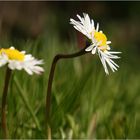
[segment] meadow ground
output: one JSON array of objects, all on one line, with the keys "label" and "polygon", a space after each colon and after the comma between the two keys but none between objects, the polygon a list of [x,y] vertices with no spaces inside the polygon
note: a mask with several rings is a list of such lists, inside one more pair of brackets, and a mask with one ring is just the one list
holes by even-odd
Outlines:
[{"label": "meadow ground", "polygon": [[[140,74],[140,43],[139,38],[140,34],[139,27],[139,3],[118,3],[118,5],[110,3],[92,3],[92,7],[90,7],[90,3],[87,3],[88,8],[82,7],[83,4],[71,2],[67,3],[63,3],[66,7],[65,9],[61,8],[61,4],[55,3],[57,4],[48,5],[52,11],[48,12],[46,25],[46,29],[35,39],[23,39],[18,32],[17,35],[8,37],[5,40],[0,37],[0,47],[6,48],[12,45],[21,50],[25,50],[37,58],[45,60],[43,65],[45,72],[41,75],[36,75],[30,76],[24,71],[13,71],[10,83],[7,100],[7,122],[9,138],[18,139],[46,138],[46,120],[45,115],[46,111],[45,104],[48,80],[51,64],[54,56],[59,53],[69,54],[79,50],[79,46],[84,36],[80,36],[81,39],[79,45],[77,42],[77,32],[69,23],[69,19],[73,14],[76,18],[78,4],[80,8],[84,8],[79,10],[79,14],[82,15],[80,10],[84,10],[88,12],[91,18],[95,19],[95,23],[100,22],[100,27],[107,35],[108,39],[112,41],[112,51],[122,51],[120,55],[121,59],[115,61],[120,67],[117,72],[114,73],[110,71],[110,75],[108,77],[105,73],[99,58],[97,55],[87,54],[73,59],[65,60],[60,60],[57,65],[52,88],[52,97],[51,102],[52,106],[51,111],[51,120],[52,138],[66,139],[79,138],[98,138],[103,139],[140,138]],[[0,106],[2,101],[2,91],[3,89],[6,66],[0,69]],[[2,138],[2,129],[0,128],[0,138]],[[109,12],[109,6],[111,10],[117,12]],[[72,12],[74,8],[76,12]],[[1,127],[1,118],[0,120],[0,125]]]},{"label": "meadow ground", "polygon": [[[52,138],[139,138],[140,136],[139,132],[140,114],[139,110],[140,106],[139,102],[140,98],[139,94],[140,88],[139,84],[140,82],[140,74],[139,72],[140,68],[136,61],[139,57],[136,49],[133,53],[129,46],[121,46],[117,49],[122,52],[121,59],[117,61],[120,66],[118,72],[112,73],[112,71],[108,77],[105,73],[98,56],[94,56],[90,54],[77,58],[66,60],[60,60],[57,66],[53,83],[52,94],[52,107],[51,116]],[[56,37],[46,39],[48,40],[46,41],[41,38],[35,41],[20,42],[20,47],[26,50],[34,55],[38,58],[44,59],[44,65],[45,73],[40,76],[36,75],[30,76],[23,71],[14,71],[11,79],[7,103],[7,114],[8,126],[10,138],[46,138],[45,123],[45,101],[47,86],[47,82],[51,63],[54,56],[58,53],[72,53],[79,49],[75,43],[62,42]],[[0,91],[2,94],[2,89],[4,81],[5,66],[0,71],[1,76],[0,85]],[[1,44],[7,46],[8,43]],[[2,139],[2,133],[0,136]],[[126,52],[126,47],[128,48]]]}]

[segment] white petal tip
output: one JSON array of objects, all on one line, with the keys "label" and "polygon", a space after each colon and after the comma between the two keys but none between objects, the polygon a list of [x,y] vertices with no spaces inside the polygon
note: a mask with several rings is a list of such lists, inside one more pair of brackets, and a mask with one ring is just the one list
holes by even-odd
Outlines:
[{"label": "white petal tip", "polygon": [[91,51],[87,48],[87,49],[84,50],[87,52]]},{"label": "white petal tip", "polygon": [[11,46],[10,49],[15,49],[15,47],[13,46]]}]

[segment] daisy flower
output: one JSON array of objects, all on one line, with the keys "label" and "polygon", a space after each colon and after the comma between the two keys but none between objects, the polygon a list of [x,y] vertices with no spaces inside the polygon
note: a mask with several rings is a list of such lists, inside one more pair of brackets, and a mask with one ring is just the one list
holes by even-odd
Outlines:
[{"label": "daisy flower", "polygon": [[117,54],[121,53],[122,52],[118,52],[110,51],[110,48],[111,49],[109,44],[111,44],[111,41],[108,41],[106,35],[102,32],[104,31],[99,30],[99,24],[98,22],[95,29],[95,27],[93,19],[90,19],[89,15],[85,13],[83,13],[83,17],[80,17],[78,14],[77,16],[79,20],[80,21],[73,20],[75,19],[70,19],[70,24],[72,24],[76,30],[77,30],[82,33],[88,38],[91,40],[91,45],[85,48],[85,51],[89,52],[90,50],[92,54],[98,54],[100,59],[102,63],[106,74],[109,74],[108,67],[107,69],[107,64],[111,69],[114,73],[119,67],[112,59],[116,59],[121,58],[116,55]]},{"label": "daisy flower", "polygon": [[14,48],[15,47],[11,47],[7,49],[1,48],[0,51],[0,67],[4,66],[4,65],[8,64],[9,69],[13,70],[18,69],[16,70],[21,70],[23,69],[30,75],[34,74],[32,73],[40,74],[45,71],[44,70],[44,69],[38,65],[43,64],[43,61],[42,60],[38,60],[34,58],[31,54],[25,54],[25,51],[21,51],[21,52]]}]

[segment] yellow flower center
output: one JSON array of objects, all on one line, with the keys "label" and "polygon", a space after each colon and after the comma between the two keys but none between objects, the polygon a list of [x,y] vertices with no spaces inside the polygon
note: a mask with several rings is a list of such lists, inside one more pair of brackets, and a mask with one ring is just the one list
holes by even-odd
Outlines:
[{"label": "yellow flower center", "polygon": [[106,50],[107,48],[107,43],[106,45],[107,39],[107,38],[105,34],[101,32],[96,32],[94,33],[94,37],[98,43],[99,41],[100,43],[98,47],[101,47],[101,50]]},{"label": "yellow flower center", "polygon": [[24,59],[24,57],[25,55],[19,51],[15,49],[10,49],[12,48],[8,49],[2,49],[4,48],[0,49],[0,54],[3,53],[5,53],[8,57],[10,60],[14,60],[23,61]]}]

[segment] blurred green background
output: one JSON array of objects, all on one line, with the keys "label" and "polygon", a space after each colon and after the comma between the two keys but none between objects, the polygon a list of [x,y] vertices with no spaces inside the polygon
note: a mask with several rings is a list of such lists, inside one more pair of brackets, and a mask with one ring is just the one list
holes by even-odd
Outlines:
[{"label": "blurred green background", "polygon": [[[47,88],[47,84],[51,63],[54,56],[58,53],[73,53],[84,47],[86,43],[86,38],[80,33],[75,30],[69,23],[69,19],[72,18],[77,19],[76,14],[82,15],[83,12],[88,13],[90,17],[94,19],[95,23],[100,22],[100,28],[107,36],[108,40],[112,40],[112,47],[114,51],[122,51],[121,57],[122,58],[116,61],[120,67],[116,73],[110,72],[110,76],[106,76],[102,65],[98,57],[90,54],[77,58],[69,60],[62,60],[58,63],[53,83],[52,94],[51,126],[52,130],[52,138],[68,139],[79,138],[101,138],[105,139],[126,138],[140,138],[140,84],[140,26],[140,2],[88,2],[84,1],[58,2],[25,2],[0,2],[0,47],[9,47],[12,45],[21,50],[25,50],[40,59],[44,59],[45,64],[43,66],[45,70],[44,74],[40,76],[36,75],[30,76],[23,71],[13,71],[7,101],[7,117],[9,133],[9,138],[46,138],[45,121],[45,100]],[[4,81],[5,67],[0,69],[0,105],[1,103],[2,93]],[[2,132],[0,132],[0,138],[2,138]]]}]

